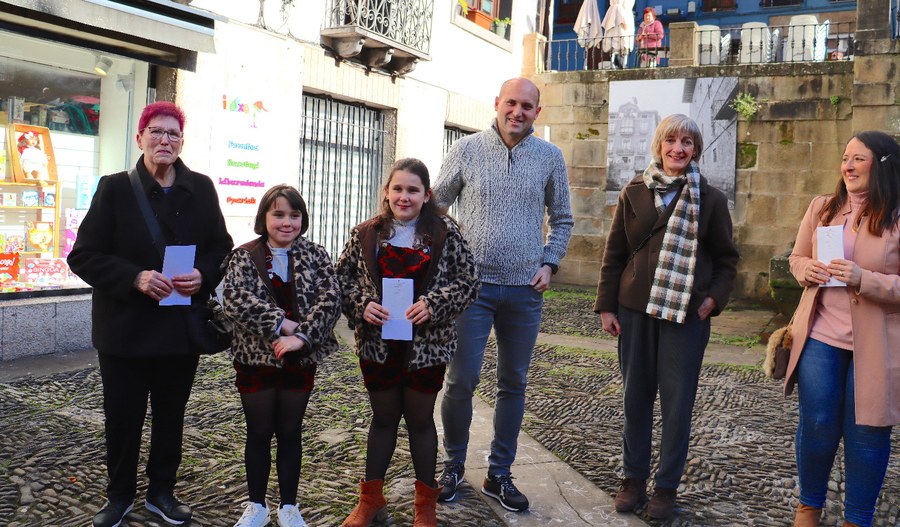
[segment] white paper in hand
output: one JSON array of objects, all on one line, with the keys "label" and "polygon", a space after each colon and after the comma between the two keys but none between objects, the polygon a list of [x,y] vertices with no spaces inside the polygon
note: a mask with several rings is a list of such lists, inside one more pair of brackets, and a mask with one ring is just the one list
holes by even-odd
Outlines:
[{"label": "white paper in hand", "polygon": [[406,319],[406,311],[412,306],[414,293],[412,279],[383,278],[382,289],[382,306],[390,312],[390,317],[382,327],[382,339],[411,341],[413,332],[412,322]]},{"label": "white paper in hand", "polygon": [[[196,249],[196,245],[185,245],[183,246],[166,246],[162,272],[162,274],[171,280],[173,276],[190,273],[194,269],[194,264]],[[160,301],[159,306],[187,305],[191,305],[191,297],[178,293],[174,288],[170,295]]]},{"label": "white paper in hand", "polygon": [[[838,224],[837,226],[822,226],[817,228],[817,254],[816,256],[817,260],[827,265],[834,259],[844,259],[843,226]],[[846,287],[846,284],[836,279],[832,276],[822,287]]]}]

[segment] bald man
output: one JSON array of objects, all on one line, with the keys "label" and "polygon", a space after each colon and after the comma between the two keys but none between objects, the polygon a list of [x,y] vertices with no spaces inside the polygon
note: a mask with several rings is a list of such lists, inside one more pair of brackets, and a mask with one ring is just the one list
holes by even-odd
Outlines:
[{"label": "bald man", "polygon": [[[489,129],[458,140],[448,152],[433,193],[443,207],[457,202],[462,229],[475,255],[482,284],[478,299],[457,319],[458,349],[447,371],[446,386],[441,409],[444,432],[445,466],[440,479],[442,501],[452,501],[464,474],[472,412],[472,397],[478,384],[487,340],[493,326],[498,347],[497,392],[489,466],[481,492],[498,500],[505,509],[518,512],[528,510],[529,501],[512,482],[511,471],[524,412],[526,378],[541,319],[543,296],[564,255],[573,225],[565,161],[557,147],[533,135],[533,124],[541,110],[539,89],[528,79],[516,78],[504,82],[495,101],[496,118]],[[545,237],[543,228],[545,217],[549,217],[549,234]]]}]

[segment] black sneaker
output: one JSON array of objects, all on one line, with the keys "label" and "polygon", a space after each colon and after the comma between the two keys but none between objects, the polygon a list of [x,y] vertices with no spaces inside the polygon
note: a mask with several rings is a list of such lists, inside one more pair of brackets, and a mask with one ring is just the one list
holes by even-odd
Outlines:
[{"label": "black sneaker", "polygon": [[463,464],[458,462],[447,462],[439,480],[439,485],[441,489],[438,500],[442,502],[448,502],[455,500],[458,485],[462,482],[465,471]]},{"label": "black sneaker", "polygon": [[192,516],[192,512],[189,506],[179,501],[171,494],[161,494],[152,496],[148,495],[145,501],[145,506],[147,510],[159,516],[169,524],[178,525],[190,520]]},{"label": "black sneaker", "polygon": [[528,499],[516,487],[512,482],[512,475],[499,475],[495,476],[489,475],[483,482],[482,493],[498,500],[505,509],[516,512],[521,512],[527,510],[529,506]]},{"label": "black sneaker", "polygon": [[93,527],[119,527],[123,519],[133,509],[133,502],[119,501],[108,501],[104,506],[93,518]]}]

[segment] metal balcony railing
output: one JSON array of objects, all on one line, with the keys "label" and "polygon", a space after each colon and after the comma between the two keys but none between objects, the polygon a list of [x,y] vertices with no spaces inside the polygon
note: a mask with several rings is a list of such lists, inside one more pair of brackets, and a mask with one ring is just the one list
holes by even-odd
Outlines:
[{"label": "metal balcony railing", "polygon": [[737,28],[719,28],[715,26],[700,26],[697,32],[699,65],[730,64],[753,64],[797,62],[844,61],[853,59],[855,32],[855,22],[831,23],[827,20],[821,23],[802,24],[798,23],[782,26],[768,26],[764,24],[751,22]]},{"label": "metal balcony railing", "polygon": [[765,8],[782,7],[803,5],[803,0],[762,0],[758,3],[760,7]]},{"label": "metal balcony railing", "polygon": [[642,68],[665,67],[668,61],[669,43],[669,34],[667,31],[658,46],[642,48],[634,35],[585,39],[553,40],[542,43],[540,51],[542,54],[545,71],[605,70],[629,68]]},{"label": "metal balcony railing", "polygon": [[427,56],[430,51],[430,45],[434,0],[326,0],[326,14],[323,26],[323,35],[329,31],[350,27],[359,29],[362,36],[374,36],[386,41],[385,44],[396,44],[398,49],[405,49],[415,55]]}]

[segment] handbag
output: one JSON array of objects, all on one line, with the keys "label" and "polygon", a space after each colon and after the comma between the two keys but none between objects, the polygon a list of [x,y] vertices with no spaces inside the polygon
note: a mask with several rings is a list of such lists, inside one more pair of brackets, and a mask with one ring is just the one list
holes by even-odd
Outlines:
[{"label": "handbag", "polygon": [[763,364],[763,371],[768,378],[779,380],[785,377],[790,357],[790,353],[793,339],[791,334],[793,318],[788,325],[777,330],[771,335],[767,344],[766,353],[766,357]]},{"label": "handbag", "polygon": [[[204,304],[191,304],[186,311],[187,315],[186,322],[188,340],[200,354],[212,354],[227,350],[231,347],[233,336],[233,323],[225,316],[223,308],[216,297],[211,295]],[[164,244],[161,238],[159,225],[153,214],[146,196],[141,186],[138,173],[135,168],[131,168],[128,174],[136,199],[155,246],[161,257],[164,257]]]},{"label": "handbag", "polygon": [[223,308],[216,297],[212,296],[203,304],[192,304],[189,309],[189,316],[187,321],[188,337],[190,342],[200,354],[213,354],[227,350],[232,346],[234,324],[225,316]]}]

